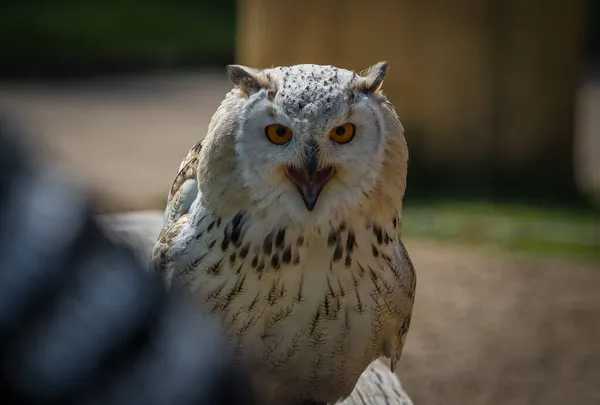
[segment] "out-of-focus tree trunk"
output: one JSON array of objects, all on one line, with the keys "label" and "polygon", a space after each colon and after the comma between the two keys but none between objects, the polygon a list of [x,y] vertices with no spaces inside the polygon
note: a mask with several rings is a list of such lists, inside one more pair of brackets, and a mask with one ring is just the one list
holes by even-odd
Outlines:
[{"label": "out-of-focus tree trunk", "polygon": [[391,69],[383,87],[396,107],[406,129],[411,155],[409,170],[409,194],[432,191],[441,192],[459,189],[499,196],[519,193],[549,197],[576,196],[573,162],[574,100],[579,76],[583,17],[582,0],[458,0],[450,2],[427,0],[314,0],[292,1],[268,0],[238,0],[239,10],[237,45],[237,62],[255,67],[309,63],[331,64],[346,68],[360,70],[380,60],[389,60]]}]

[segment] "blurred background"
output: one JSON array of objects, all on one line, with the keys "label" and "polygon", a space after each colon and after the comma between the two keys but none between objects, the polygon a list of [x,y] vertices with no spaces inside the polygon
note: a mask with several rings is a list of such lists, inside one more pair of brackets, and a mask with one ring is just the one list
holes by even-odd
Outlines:
[{"label": "blurred background", "polygon": [[388,60],[391,68],[384,86],[405,127],[410,151],[409,174],[403,233],[419,275],[414,318],[398,374],[416,404],[600,404],[600,156],[600,1],[594,0],[457,0],[450,2],[426,0],[309,0],[297,1],[257,0],[53,0],[26,0],[0,5],[0,110],[14,117],[37,138],[39,149],[69,166],[107,212],[162,209],[180,160],[205,133],[210,118],[230,87],[223,65],[234,62],[257,67],[303,63],[320,63],[360,70],[380,60]]}]

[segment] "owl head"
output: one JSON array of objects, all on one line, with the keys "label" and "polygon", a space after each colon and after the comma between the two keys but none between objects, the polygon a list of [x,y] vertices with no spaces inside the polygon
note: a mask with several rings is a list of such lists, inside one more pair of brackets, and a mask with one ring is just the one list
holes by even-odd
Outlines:
[{"label": "owl head", "polygon": [[408,155],[402,127],[394,108],[382,92],[382,85],[388,70],[387,62],[379,62],[360,74],[331,66],[307,64],[272,68],[260,70],[238,65],[227,65],[227,75],[235,86],[220,106],[211,123],[202,152],[205,156],[203,181],[210,182],[219,166],[219,176],[229,176],[229,185],[213,193],[215,208],[225,208],[230,203],[266,215],[279,217],[279,221],[292,221],[313,224],[361,211],[395,207],[399,211],[404,193]]}]

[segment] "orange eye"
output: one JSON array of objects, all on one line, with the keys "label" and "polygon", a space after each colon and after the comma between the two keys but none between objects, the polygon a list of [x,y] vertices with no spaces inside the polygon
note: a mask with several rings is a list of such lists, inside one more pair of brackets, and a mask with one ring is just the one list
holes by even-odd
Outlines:
[{"label": "orange eye", "polygon": [[277,145],[281,145],[285,144],[291,140],[293,133],[290,129],[282,125],[278,124],[271,124],[266,127],[265,130],[266,135],[270,142]]},{"label": "orange eye", "polygon": [[339,144],[344,144],[349,142],[353,139],[355,132],[355,125],[351,123],[345,123],[345,124],[335,127],[331,130],[329,135],[331,139],[335,142]]}]

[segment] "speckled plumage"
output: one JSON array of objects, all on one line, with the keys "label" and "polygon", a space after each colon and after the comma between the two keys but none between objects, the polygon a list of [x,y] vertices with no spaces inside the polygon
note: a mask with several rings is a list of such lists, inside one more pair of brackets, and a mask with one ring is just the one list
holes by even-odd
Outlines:
[{"label": "speckled plumage", "polygon": [[[392,106],[380,89],[388,64],[380,62],[360,75],[331,66],[305,65],[258,70],[237,66],[228,66],[228,75],[235,85],[213,117],[204,140],[193,147],[184,159],[170,191],[162,230],[153,252],[154,268],[164,273],[166,284],[184,291],[220,315],[236,352],[253,366],[254,377],[266,404],[297,403],[312,401],[333,403],[350,394],[363,370],[382,354],[392,359],[392,369],[399,359],[410,323],[417,277],[400,236],[408,154],[402,126]],[[334,167],[335,173],[324,187],[313,210],[308,210],[285,171],[285,167],[306,167],[308,150],[316,151],[319,167]],[[286,145],[274,145],[266,139],[264,127],[275,122],[293,129],[294,137]],[[356,136],[346,145],[335,144],[327,137],[331,128],[351,121],[356,127]]]}]

